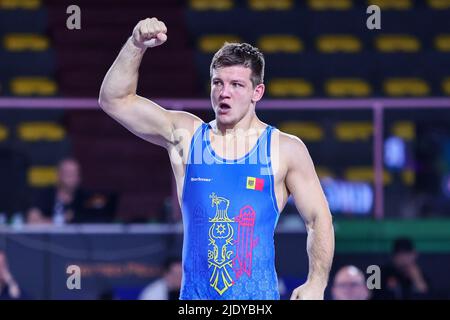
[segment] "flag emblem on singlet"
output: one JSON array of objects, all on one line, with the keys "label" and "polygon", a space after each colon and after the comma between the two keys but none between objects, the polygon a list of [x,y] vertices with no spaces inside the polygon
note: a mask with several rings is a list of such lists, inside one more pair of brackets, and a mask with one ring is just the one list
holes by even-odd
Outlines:
[{"label": "flag emblem on singlet", "polygon": [[264,179],[253,177],[247,177],[246,188],[248,189],[262,191],[264,186]]}]

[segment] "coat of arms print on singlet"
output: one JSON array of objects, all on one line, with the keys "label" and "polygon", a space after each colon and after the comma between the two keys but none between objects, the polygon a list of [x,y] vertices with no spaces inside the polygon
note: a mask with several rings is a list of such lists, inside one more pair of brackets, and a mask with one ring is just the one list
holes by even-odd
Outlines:
[{"label": "coat of arms print on singlet", "polygon": [[[252,254],[257,242],[254,238],[254,229],[256,214],[253,208],[249,205],[245,205],[239,210],[239,214],[234,218],[229,218],[228,211],[230,204],[229,200],[212,193],[210,197],[212,201],[211,205],[215,208],[215,217],[208,220],[211,224],[209,231],[208,268],[211,269],[210,285],[221,295],[232,286],[244,273],[251,278],[252,260]],[[235,232],[235,227],[237,223],[237,232]]]}]

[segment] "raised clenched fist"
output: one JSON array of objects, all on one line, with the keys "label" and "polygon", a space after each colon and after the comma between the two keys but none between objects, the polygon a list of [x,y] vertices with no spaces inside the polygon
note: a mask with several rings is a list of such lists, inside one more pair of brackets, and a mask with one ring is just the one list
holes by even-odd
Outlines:
[{"label": "raised clenched fist", "polygon": [[152,47],[158,46],[162,44],[167,41],[167,29],[164,23],[155,18],[149,18],[140,21],[135,27],[133,31],[132,38],[133,43],[137,46],[141,48]]}]

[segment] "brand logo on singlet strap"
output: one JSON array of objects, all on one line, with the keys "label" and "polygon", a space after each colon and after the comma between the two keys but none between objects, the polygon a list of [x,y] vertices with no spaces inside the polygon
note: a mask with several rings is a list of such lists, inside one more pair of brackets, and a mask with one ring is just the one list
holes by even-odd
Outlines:
[{"label": "brand logo on singlet strap", "polygon": [[195,177],[196,178],[192,177],[191,178],[191,182],[211,182],[212,180],[211,178],[207,178]]}]

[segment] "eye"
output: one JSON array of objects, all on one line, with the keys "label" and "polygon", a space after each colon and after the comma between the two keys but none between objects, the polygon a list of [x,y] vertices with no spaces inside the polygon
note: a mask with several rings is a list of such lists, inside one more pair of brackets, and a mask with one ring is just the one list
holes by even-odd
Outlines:
[{"label": "eye", "polygon": [[239,83],[238,84],[237,82],[232,84],[233,86],[234,87],[243,87],[243,85]]},{"label": "eye", "polygon": [[215,85],[219,85],[222,83],[218,80],[213,80],[212,84]]}]

